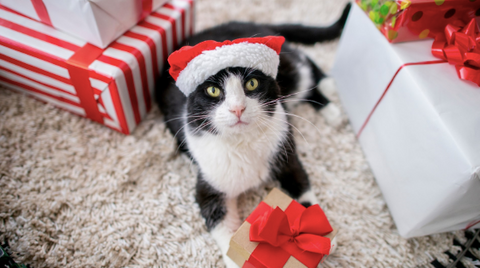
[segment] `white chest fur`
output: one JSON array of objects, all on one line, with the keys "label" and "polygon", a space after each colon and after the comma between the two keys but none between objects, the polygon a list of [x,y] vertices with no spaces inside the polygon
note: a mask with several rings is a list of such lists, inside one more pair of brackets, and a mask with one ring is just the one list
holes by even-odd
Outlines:
[{"label": "white chest fur", "polygon": [[199,164],[204,179],[216,189],[229,197],[235,197],[249,189],[257,186],[269,179],[272,162],[275,156],[283,149],[282,144],[286,137],[288,130],[288,126],[287,119],[282,106],[278,103],[273,118],[268,118],[268,125],[257,124],[257,127],[249,129],[244,132],[233,135],[215,135],[208,133],[199,136],[191,135],[189,130],[186,131],[186,138],[189,150]]}]

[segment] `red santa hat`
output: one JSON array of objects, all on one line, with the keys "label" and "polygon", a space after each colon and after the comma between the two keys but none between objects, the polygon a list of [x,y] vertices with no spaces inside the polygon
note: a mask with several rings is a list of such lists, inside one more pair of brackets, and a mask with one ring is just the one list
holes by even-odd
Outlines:
[{"label": "red santa hat", "polygon": [[168,59],[170,66],[169,72],[176,81],[177,87],[187,96],[209,77],[228,67],[238,67],[253,68],[259,70],[275,79],[278,71],[279,59],[279,53],[286,38],[279,36],[268,36],[266,37],[246,38],[238,39],[231,41],[218,42],[209,40],[200,43],[194,46],[185,46],[171,54]]}]

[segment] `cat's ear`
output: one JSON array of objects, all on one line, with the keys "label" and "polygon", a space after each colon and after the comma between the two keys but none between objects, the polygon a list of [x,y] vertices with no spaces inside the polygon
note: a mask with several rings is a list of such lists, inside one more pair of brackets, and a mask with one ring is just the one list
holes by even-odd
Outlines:
[{"label": "cat's ear", "polygon": [[202,42],[194,46],[186,46],[175,52],[169,56],[168,61],[171,67],[169,71],[171,75],[176,81],[177,87],[187,96],[192,92],[209,77],[228,67],[238,67],[251,68],[259,70],[275,79],[278,71],[279,59],[279,53],[286,38],[279,36],[268,36],[266,37],[243,38],[230,41],[218,42],[210,40]]}]

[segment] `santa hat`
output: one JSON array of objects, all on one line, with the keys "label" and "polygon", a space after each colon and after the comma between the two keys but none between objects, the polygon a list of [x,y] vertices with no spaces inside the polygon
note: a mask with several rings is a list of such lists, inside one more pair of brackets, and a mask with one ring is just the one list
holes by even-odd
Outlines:
[{"label": "santa hat", "polygon": [[279,36],[266,36],[268,37],[245,38],[221,42],[211,41],[205,41],[193,46],[185,46],[170,55],[168,61],[171,67],[169,71],[171,75],[176,81],[177,87],[187,96],[209,77],[228,67],[237,67],[254,68],[275,79],[278,71],[279,59],[279,53],[286,38]]}]

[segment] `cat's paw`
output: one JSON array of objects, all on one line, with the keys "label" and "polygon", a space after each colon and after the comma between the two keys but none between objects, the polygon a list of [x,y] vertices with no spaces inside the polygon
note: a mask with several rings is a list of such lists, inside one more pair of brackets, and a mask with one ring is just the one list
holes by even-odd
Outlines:
[{"label": "cat's paw", "polygon": [[[241,223],[239,217],[236,217],[238,213],[235,213],[236,216],[232,217],[228,217],[221,222],[216,226],[210,232],[212,236],[216,242],[222,254],[222,257],[226,267],[229,268],[238,268],[234,261],[231,260],[227,255],[228,250],[230,241],[235,231]],[[236,202],[235,203],[236,206]]]},{"label": "cat's paw", "polygon": [[301,201],[301,205],[305,207],[306,208],[310,207],[312,204],[310,202],[306,201],[302,202]]},{"label": "cat's paw", "polygon": [[225,264],[225,267],[228,268],[239,268],[239,266],[227,256],[222,254],[223,260]]},{"label": "cat's paw", "polygon": [[333,77],[325,77],[319,82],[318,87],[319,89],[322,93],[323,94],[330,99],[331,99],[337,90],[336,85],[336,83]]},{"label": "cat's paw", "polygon": [[335,127],[339,127],[342,123],[342,118],[340,108],[336,105],[335,104],[330,102],[330,103],[325,106],[320,112],[324,117],[327,123],[332,126]]},{"label": "cat's paw", "polygon": [[309,190],[303,194],[298,198],[298,202],[302,204],[305,203],[311,205],[319,204],[319,202],[312,190]]}]

